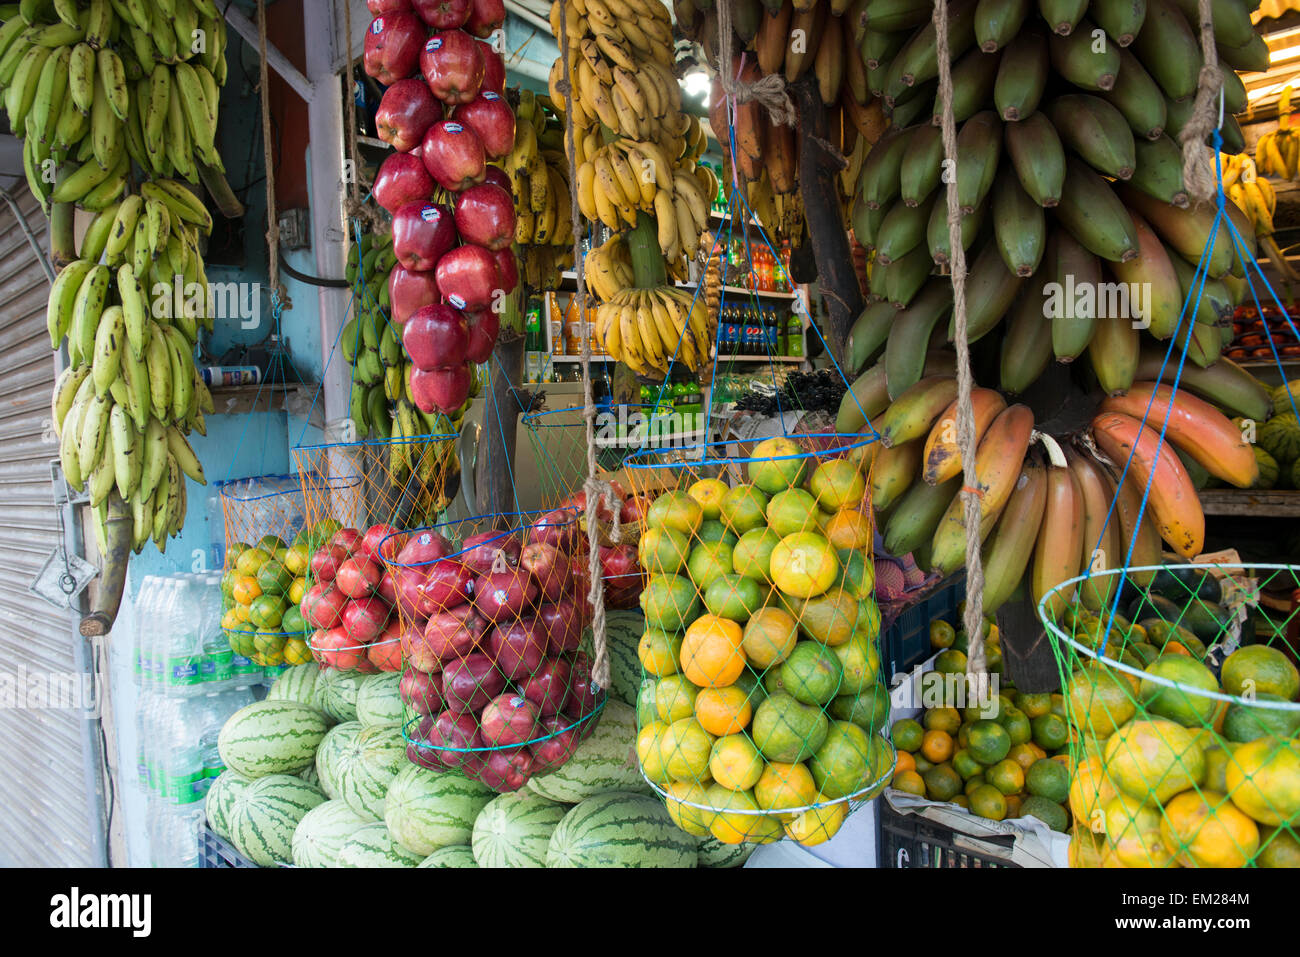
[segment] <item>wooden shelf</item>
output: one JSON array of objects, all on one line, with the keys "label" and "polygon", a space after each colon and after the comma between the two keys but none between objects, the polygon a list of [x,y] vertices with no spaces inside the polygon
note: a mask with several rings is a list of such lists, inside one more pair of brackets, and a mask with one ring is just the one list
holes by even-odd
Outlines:
[{"label": "wooden shelf", "polygon": [[1199,496],[1205,514],[1211,515],[1272,517],[1300,517],[1300,491],[1278,490],[1209,489],[1200,491]]},{"label": "wooden shelf", "polygon": [[384,150],[391,150],[393,147],[388,143],[378,138],[358,135],[356,138],[358,144]]}]

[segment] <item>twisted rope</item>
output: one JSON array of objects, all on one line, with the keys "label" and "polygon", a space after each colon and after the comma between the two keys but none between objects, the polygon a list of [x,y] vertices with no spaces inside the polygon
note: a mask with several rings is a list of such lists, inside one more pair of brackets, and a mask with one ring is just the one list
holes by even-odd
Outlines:
[{"label": "twisted rope", "polygon": [[1218,127],[1218,100],[1222,84],[1214,36],[1211,0],[1198,0],[1199,37],[1203,63],[1198,75],[1197,88],[1192,114],[1179,136],[1183,152],[1183,182],[1189,197],[1195,205],[1207,202],[1217,194],[1217,181],[1211,160],[1211,152],[1205,145],[1206,137]]},{"label": "twisted rope", "polygon": [[257,20],[259,36],[259,86],[266,189],[267,215],[268,273],[273,302],[284,298],[284,291],[279,280],[279,230],[276,209],[274,160],[272,147],[271,118],[269,95],[267,56],[267,30],[265,0],[257,0]]},{"label": "twisted rope", "polygon": [[732,0],[721,0],[717,4],[719,37],[718,74],[723,89],[734,105],[755,101],[766,108],[772,125],[796,126],[798,121],[798,114],[787,92],[784,78],[777,74],[769,74],[754,83],[743,82],[733,75],[732,61],[733,53]]},{"label": "twisted rope", "polygon": [[[587,476],[584,486],[587,529],[589,588],[587,599],[592,608],[593,652],[592,679],[602,689],[610,686],[610,669],[607,645],[604,588],[599,555],[600,539],[599,504],[611,503],[614,498],[612,484],[597,478],[594,419],[596,414],[590,371],[591,345],[587,315],[584,263],[580,238],[582,218],[576,186],[569,191],[571,221],[573,225],[573,246],[580,328],[584,330],[580,358],[583,387],[583,413],[587,460]],[[560,18],[559,54],[565,64],[564,76],[556,83],[557,90],[565,99],[565,141],[570,184],[577,184],[575,136],[573,117],[574,87],[568,52],[567,10],[562,9]],[[611,505],[617,522],[619,506]]]},{"label": "twisted rope", "polygon": [[961,491],[966,539],[967,594],[963,621],[968,638],[967,676],[979,683],[978,700],[983,700],[988,681],[983,634],[983,596],[984,578],[980,548],[981,498],[975,466],[976,450],[974,417],[971,396],[973,386],[967,330],[966,261],[961,234],[961,216],[956,181],[958,160],[948,28],[948,0],[935,0],[933,18],[936,28],[936,43],[939,78],[938,98],[941,105],[941,129],[946,165],[951,177],[946,189],[947,221],[951,254],[951,279],[953,288],[958,390],[956,423],[959,449],[962,457],[963,487]]}]

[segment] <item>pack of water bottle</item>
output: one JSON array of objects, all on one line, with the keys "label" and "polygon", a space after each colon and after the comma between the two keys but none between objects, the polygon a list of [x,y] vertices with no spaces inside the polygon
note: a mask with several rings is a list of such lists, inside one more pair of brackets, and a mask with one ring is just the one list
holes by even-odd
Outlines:
[{"label": "pack of water bottle", "polygon": [[146,802],[151,864],[155,866],[196,866],[198,862],[198,837],[203,817],[203,800],[213,780],[225,769],[217,749],[218,734],[229,716],[255,699],[252,688],[264,680],[263,668],[233,653],[221,627],[220,575],[214,574],[166,575],[145,578],[136,603],[133,668],[140,691],[136,715],[138,784]]}]

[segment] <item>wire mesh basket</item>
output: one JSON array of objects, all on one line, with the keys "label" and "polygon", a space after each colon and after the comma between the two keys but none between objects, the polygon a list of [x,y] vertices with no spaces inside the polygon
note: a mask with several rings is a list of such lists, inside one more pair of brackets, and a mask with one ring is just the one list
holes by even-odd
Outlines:
[{"label": "wire mesh basket", "polygon": [[[1110,570],[1069,580],[1042,597],[1038,611],[1053,641],[1071,734],[1072,779],[1068,801],[1081,851],[1073,856],[1074,866],[1149,867],[1300,867],[1300,713],[1294,595],[1300,587],[1300,567],[1206,563]],[[1108,581],[1101,586],[1114,596],[1109,606],[1090,612],[1081,600],[1085,584]],[[1263,599],[1280,594],[1280,612]]]}]

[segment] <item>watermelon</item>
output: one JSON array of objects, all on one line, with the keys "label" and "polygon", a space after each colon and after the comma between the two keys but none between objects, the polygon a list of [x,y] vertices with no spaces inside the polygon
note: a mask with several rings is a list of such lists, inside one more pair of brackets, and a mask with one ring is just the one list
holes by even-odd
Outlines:
[{"label": "watermelon", "polygon": [[1294,489],[1300,489],[1300,458],[1291,464],[1289,475],[1290,487]]},{"label": "watermelon", "polygon": [[642,668],[638,654],[638,646],[645,629],[644,615],[639,609],[629,610],[617,610],[607,613],[606,641],[610,666],[610,697],[629,705],[635,706],[642,679]]},{"label": "watermelon", "polygon": [[368,678],[361,687],[356,699],[356,718],[364,725],[402,724],[404,718],[403,707],[398,691],[398,686],[402,675],[398,672],[382,672]]},{"label": "watermelon", "polygon": [[474,821],[472,844],[475,861],[481,868],[545,868],[549,843],[552,833],[568,811],[568,807],[523,790],[499,795],[490,801]]},{"label": "watermelon", "polygon": [[337,867],[367,868],[417,867],[424,858],[403,847],[393,839],[384,823],[374,823],[363,826],[344,842],[337,856]]},{"label": "watermelon", "polygon": [[1280,413],[1300,411],[1300,380],[1293,380],[1274,388],[1271,394],[1274,412]]},{"label": "watermelon", "polygon": [[325,802],[326,798],[320,789],[296,777],[283,774],[271,774],[256,779],[238,793],[229,808],[228,817],[231,842],[240,853],[261,867],[272,867],[292,860],[292,840],[298,824],[309,811]]},{"label": "watermelon", "polygon": [[313,691],[312,705],[338,722],[357,721],[357,700],[360,689],[369,676],[357,671],[344,671],[330,668],[320,669]]},{"label": "watermelon", "polygon": [[596,795],[610,792],[637,791],[649,793],[649,789],[640,774],[638,761],[635,755],[636,721],[632,706],[608,698],[594,730],[578,747],[570,760],[552,773],[531,778],[527,786],[542,797],[563,803],[575,803]]},{"label": "watermelon", "polygon": [[759,845],[747,843],[735,844],[724,844],[710,836],[700,840],[698,850],[698,866],[706,868],[730,868],[741,867]]},{"label": "watermelon", "polygon": [[337,867],[337,857],[344,843],[357,831],[369,823],[353,811],[343,800],[327,800],[306,813],[294,831],[291,844],[292,860],[295,866],[316,868]]},{"label": "watermelon", "polygon": [[1272,456],[1258,445],[1253,445],[1252,449],[1255,455],[1259,471],[1259,477],[1254,487],[1262,489],[1271,489],[1276,486],[1279,476],[1279,464]]},{"label": "watermelon", "polygon": [[218,739],[218,750],[225,766],[249,777],[258,777],[269,774],[294,774],[303,770],[312,763],[317,749],[329,729],[329,721],[323,713],[309,706],[294,701],[266,699],[246,706],[233,714],[221,729]]},{"label": "watermelon", "polygon": [[319,775],[314,761],[308,766],[298,773],[298,776],[305,781],[314,785],[314,786],[321,787]]},{"label": "watermelon", "polygon": [[226,769],[214,779],[205,798],[205,811],[208,823],[213,831],[228,842],[230,838],[229,823],[229,809],[238,794],[254,780],[230,769]]},{"label": "watermelon", "polygon": [[568,811],[552,834],[545,865],[554,868],[633,867],[686,868],[698,865],[697,839],[676,827],[661,801],[638,793],[613,792],[586,799]]},{"label": "watermelon", "polygon": [[359,722],[346,722],[333,729],[322,745],[316,761],[325,794],[344,800],[358,814],[369,821],[383,821],[384,804],[389,785],[405,764],[405,743],[397,725],[362,727]]},{"label": "watermelon", "polygon": [[267,700],[289,700],[315,707],[313,693],[320,669],[314,661],[304,664],[288,668],[274,681],[266,696]]},{"label": "watermelon", "polygon": [[472,848],[466,845],[453,845],[438,849],[428,856],[417,866],[421,868],[474,868],[478,867],[473,855]]},{"label": "watermelon", "polygon": [[1280,466],[1287,466],[1300,457],[1300,423],[1294,413],[1286,412],[1274,416],[1259,427],[1256,434],[1257,444],[1272,456]]},{"label": "watermelon", "polygon": [[389,786],[385,804],[384,820],[396,840],[416,853],[429,854],[442,846],[469,844],[473,832],[475,819],[495,794],[487,786],[454,773],[438,773],[411,764],[400,770]]}]

